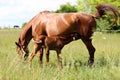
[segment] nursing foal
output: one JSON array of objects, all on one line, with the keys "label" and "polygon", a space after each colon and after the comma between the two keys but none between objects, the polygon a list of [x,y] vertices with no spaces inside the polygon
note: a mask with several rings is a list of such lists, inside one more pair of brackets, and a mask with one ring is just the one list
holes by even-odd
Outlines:
[{"label": "nursing foal", "polygon": [[[30,57],[30,66],[32,66],[32,60],[36,54],[38,50],[39,51],[41,49],[44,49],[42,48],[41,48],[41,42],[42,42],[42,44],[45,48],[46,56],[46,64],[50,63],[49,62],[49,50],[55,50],[57,54],[58,66],[58,68],[62,68],[62,64],[61,51],[64,46],[72,41],[80,39],[80,35],[77,33],[73,33],[65,35],[60,36],[62,35],[58,36],[53,36],[49,37],[47,36],[43,36],[43,37],[42,41],[40,40],[42,39],[37,38],[37,41],[35,41],[34,46],[34,50]],[[42,61],[43,53],[40,53],[39,58],[39,62],[41,68],[42,66]]]}]

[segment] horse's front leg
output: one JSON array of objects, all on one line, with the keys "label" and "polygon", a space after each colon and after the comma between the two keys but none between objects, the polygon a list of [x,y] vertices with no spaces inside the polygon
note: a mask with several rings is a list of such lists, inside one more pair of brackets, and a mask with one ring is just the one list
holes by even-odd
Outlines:
[{"label": "horse's front leg", "polygon": [[61,50],[59,50],[61,49],[57,50],[57,54],[58,64],[58,69],[62,69],[63,68],[62,63]]},{"label": "horse's front leg", "polygon": [[93,66],[92,65],[94,62],[94,55],[95,49],[93,45],[92,44],[92,39],[89,39],[85,40],[87,39],[82,39],[82,40],[86,46],[89,52],[90,57],[89,58],[88,62],[89,66]]}]

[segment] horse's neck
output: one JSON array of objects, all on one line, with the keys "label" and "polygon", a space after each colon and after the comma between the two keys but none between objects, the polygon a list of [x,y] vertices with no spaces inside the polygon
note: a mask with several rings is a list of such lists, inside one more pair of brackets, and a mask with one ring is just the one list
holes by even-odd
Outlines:
[{"label": "horse's neck", "polygon": [[20,45],[27,46],[32,38],[32,28],[30,27],[26,27],[28,28],[23,29],[22,33],[21,33],[19,42],[22,44]]},{"label": "horse's neck", "polygon": [[21,37],[20,35],[22,45],[26,45],[27,46],[32,38],[32,28],[33,30],[32,26],[33,22],[37,19],[35,18],[38,18],[39,14],[38,14],[34,17],[26,24],[21,33]]}]

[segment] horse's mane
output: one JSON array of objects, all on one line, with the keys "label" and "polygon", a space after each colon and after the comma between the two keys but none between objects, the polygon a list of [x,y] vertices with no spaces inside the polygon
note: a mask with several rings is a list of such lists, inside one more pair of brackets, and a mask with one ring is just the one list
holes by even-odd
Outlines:
[{"label": "horse's mane", "polygon": [[104,12],[100,14],[103,15],[108,12],[111,14],[112,14],[112,15],[115,20],[116,21],[114,22],[110,25],[114,25],[114,23],[119,19],[120,15],[120,14],[116,7],[110,4],[104,3],[97,5],[96,8],[99,12]]}]

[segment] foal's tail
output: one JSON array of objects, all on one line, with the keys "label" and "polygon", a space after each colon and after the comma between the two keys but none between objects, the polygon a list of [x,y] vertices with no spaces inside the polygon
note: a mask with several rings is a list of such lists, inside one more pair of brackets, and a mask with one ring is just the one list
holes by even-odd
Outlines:
[{"label": "foal's tail", "polygon": [[118,19],[119,21],[120,14],[116,7],[115,7],[112,5],[105,3],[103,3],[96,6],[97,11],[93,16],[96,18],[100,18],[101,17],[107,13],[107,14],[111,14],[113,19],[114,19],[112,23],[111,24],[112,27],[117,21]]}]

